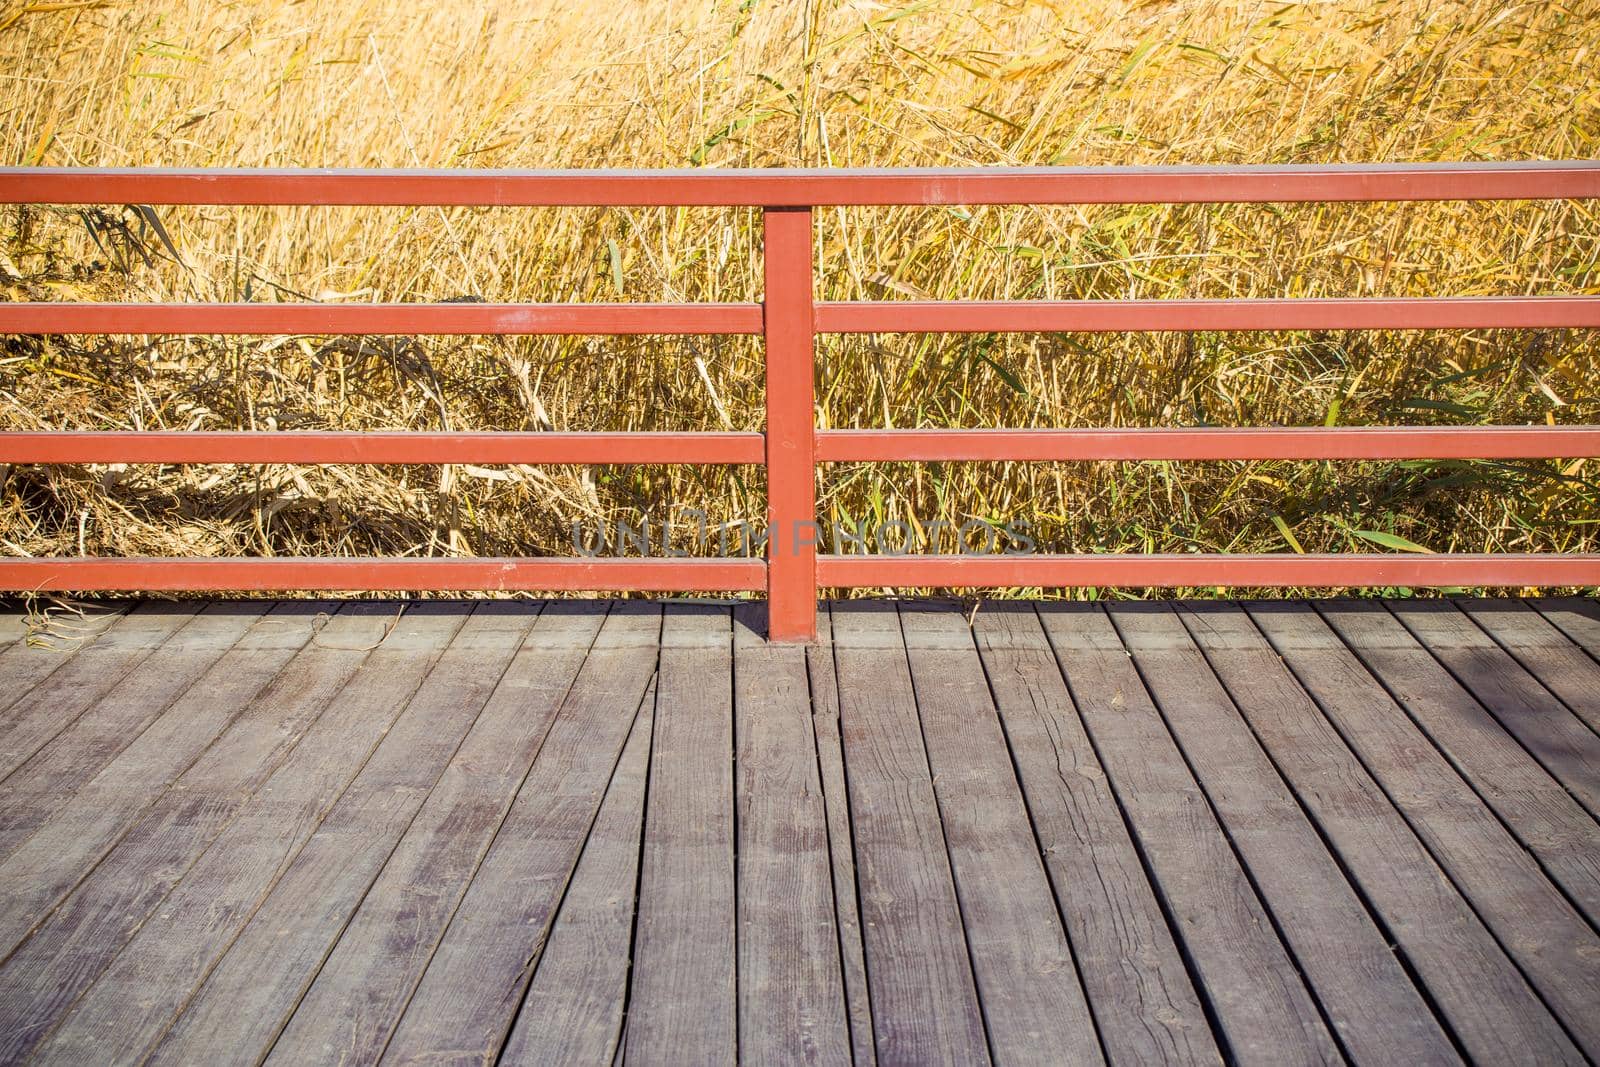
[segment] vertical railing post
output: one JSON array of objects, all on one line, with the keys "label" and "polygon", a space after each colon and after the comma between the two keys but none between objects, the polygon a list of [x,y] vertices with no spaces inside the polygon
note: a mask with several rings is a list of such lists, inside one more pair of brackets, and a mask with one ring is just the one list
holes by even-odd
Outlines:
[{"label": "vertical railing post", "polygon": [[808,642],[816,637],[815,439],[813,358],[814,334],[812,220],[811,208],[764,208],[764,336],[766,376],[766,469],[768,508],[768,639],[777,642]]}]

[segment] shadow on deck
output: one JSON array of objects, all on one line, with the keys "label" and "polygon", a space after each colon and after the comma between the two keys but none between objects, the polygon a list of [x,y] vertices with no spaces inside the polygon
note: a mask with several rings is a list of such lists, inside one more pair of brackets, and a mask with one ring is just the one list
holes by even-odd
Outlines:
[{"label": "shadow on deck", "polygon": [[1581,1062],[1600,1053],[1600,611],[1593,600],[986,605],[973,617],[937,601],[834,603],[818,647],[766,646],[756,608],[641,602],[147,603],[97,617],[74,652],[33,647],[14,608],[0,626],[0,1061],[177,1063],[386,1061],[963,1063],[998,1062]]}]

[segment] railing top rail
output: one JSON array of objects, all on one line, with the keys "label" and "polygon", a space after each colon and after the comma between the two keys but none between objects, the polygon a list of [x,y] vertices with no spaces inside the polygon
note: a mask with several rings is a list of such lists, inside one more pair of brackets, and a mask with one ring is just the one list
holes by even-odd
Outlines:
[{"label": "railing top rail", "polygon": [[1453,163],[1102,167],[1004,167],[869,169],[514,170],[328,169],[0,168],[0,203],[122,203],[236,205],[547,206],[767,206],[1287,202],[1549,199],[1600,197],[1600,160]]}]

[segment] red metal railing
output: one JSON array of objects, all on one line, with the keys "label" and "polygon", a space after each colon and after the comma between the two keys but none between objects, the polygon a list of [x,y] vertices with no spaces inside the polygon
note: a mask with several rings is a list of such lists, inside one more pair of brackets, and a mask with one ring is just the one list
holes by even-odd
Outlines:
[{"label": "red metal railing", "polygon": [[0,561],[0,590],[687,590],[766,591],[773,640],[812,638],[818,586],[1600,586],[1600,555],[1392,555],[816,556],[814,485],[816,463],[857,461],[1568,458],[1600,456],[1600,427],[1336,428],[817,431],[813,419],[813,345],[817,333],[1600,327],[1600,297],[972,302],[814,302],[811,210],[817,206],[1556,199],[1600,197],[1600,162],[1492,164],[859,171],[332,171],[0,169],[0,203],[565,206],[750,206],[764,209],[764,301],[760,304],[654,304],[157,305],[0,303],[0,333],[426,334],[761,334],[767,355],[765,433],[0,433],[0,463],[668,463],[765,465],[771,535],[766,560],[665,558],[387,559],[202,559],[6,558]]}]

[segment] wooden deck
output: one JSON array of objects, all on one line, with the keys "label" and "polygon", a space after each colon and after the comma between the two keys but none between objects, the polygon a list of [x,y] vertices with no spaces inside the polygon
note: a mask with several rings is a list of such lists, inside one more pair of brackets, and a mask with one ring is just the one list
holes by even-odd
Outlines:
[{"label": "wooden deck", "polygon": [[858,602],[831,605],[819,647],[766,646],[752,607],[643,603],[148,603],[98,616],[75,652],[31,647],[15,607],[0,620],[0,1061],[83,1063],[717,1063],[1304,1063],[1582,1062],[1600,1059],[1600,609],[1593,601],[1040,605]]}]

